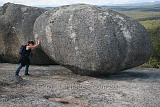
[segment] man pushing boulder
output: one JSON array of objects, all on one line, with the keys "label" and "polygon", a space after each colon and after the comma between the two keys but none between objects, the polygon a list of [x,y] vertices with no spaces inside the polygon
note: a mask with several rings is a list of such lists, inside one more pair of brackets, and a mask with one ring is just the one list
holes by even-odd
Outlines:
[{"label": "man pushing boulder", "polygon": [[19,71],[20,73],[21,68],[25,66],[25,75],[31,75],[28,73],[30,62],[30,61],[29,57],[32,56],[32,52],[31,54],[32,49],[38,47],[40,44],[40,40],[37,40],[37,42],[35,45],[33,41],[28,41],[28,44],[26,45],[22,45],[20,49],[19,50],[19,54],[21,54],[21,57],[19,61],[19,64],[15,73],[15,76],[19,76]]}]

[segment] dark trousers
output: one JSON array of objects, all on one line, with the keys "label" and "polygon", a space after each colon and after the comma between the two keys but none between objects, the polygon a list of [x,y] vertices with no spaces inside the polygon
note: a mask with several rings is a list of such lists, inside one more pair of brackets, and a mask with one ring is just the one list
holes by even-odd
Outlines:
[{"label": "dark trousers", "polygon": [[[21,63],[20,63],[17,68],[16,73],[15,71],[15,75],[19,75],[19,73],[22,67]],[[26,64],[25,67],[25,75],[28,74],[29,66],[29,64]]]}]

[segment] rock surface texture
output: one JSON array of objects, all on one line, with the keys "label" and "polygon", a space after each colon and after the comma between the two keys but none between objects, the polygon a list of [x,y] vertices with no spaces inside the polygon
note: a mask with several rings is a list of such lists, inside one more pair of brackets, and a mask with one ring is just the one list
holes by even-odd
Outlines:
[{"label": "rock surface texture", "polygon": [[116,72],[135,67],[144,63],[148,60],[151,54],[152,48],[151,41],[149,36],[145,28],[137,22],[130,18],[122,14],[115,12],[111,10],[106,10],[102,8],[96,6],[81,4],[72,5],[60,7],[48,12],[43,13],[40,17],[38,17],[35,23],[34,28],[34,33],[35,39],[39,39],[42,40],[42,49],[53,59],[58,63],[71,70],[75,73],[83,75],[105,75]]},{"label": "rock surface texture", "polygon": [[16,64],[7,64],[1,63],[0,66],[0,107],[160,107],[160,69],[148,68],[137,68],[131,69],[118,73],[114,75],[106,76],[95,77],[75,75],[69,70],[63,67],[58,65],[42,66],[36,66],[31,65],[29,68],[33,70],[30,72],[31,76],[24,76],[24,71],[20,72],[20,76],[23,78],[13,78],[13,72],[17,66]]},{"label": "rock surface texture", "polygon": [[[17,63],[19,59],[18,51],[21,46],[21,45],[25,45],[30,40],[34,40],[33,33],[33,29],[34,23],[37,18],[40,15],[46,11],[46,9],[39,8],[26,6],[22,5],[15,4],[9,3],[5,3],[0,9],[0,50],[0,62],[6,62]],[[32,64],[53,64],[54,62],[40,49],[35,49],[34,53],[33,51],[33,56],[34,56],[31,61]]]}]

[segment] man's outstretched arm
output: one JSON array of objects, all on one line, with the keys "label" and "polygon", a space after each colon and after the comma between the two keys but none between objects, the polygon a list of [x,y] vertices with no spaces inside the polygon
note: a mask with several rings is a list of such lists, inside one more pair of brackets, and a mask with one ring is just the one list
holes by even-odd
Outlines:
[{"label": "man's outstretched arm", "polygon": [[40,40],[37,40],[36,44],[32,46],[27,46],[26,49],[29,50],[27,49],[32,49],[38,47],[40,44]]}]

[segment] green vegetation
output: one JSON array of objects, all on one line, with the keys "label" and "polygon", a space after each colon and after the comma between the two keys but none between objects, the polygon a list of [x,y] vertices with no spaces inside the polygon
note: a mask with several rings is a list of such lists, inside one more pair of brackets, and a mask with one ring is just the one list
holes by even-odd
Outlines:
[{"label": "green vegetation", "polygon": [[146,27],[146,28],[150,34],[153,46],[153,52],[152,56],[149,61],[145,64],[144,65],[144,66],[149,67],[160,68],[160,20],[153,20],[151,21],[143,21],[139,22],[145,27]]},{"label": "green vegetation", "polygon": [[[149,61],[143,65],[141,66],[144,67],[149,67],[160,68],[160,12],[146,11],[118,11],[126,15],[135,19],[136,20],[137,20],[147,29],[151,37],[153,48],[153,53]],[[159,19],[158,20],[154,20],[155,17],[159,17]],[[138,20],[140,19],[146,19],[143,21],[141,21]]]},{"label": "green vegetation", "polygon": [[160,4],[155,4],[157,5],[142,6],[102,6],[102,7],[110,9],[117,11],[147,11],[160,12]]},{"label": "green vegetation", "polygon": [[[159,28],[160,26],[160,20],[152,20],[150,21],[140,21],[140,22],[146,29],[150,31],[150,30]],[[159,13],[160,15],[160,12]]]},{"label": "green vegetation", "polygon": [[140,67],[149,67],[160,68],[160,4],[158,5],[142,6],[102,6],[102,7],[107,9],[111,9],[124,14],[138,21],[147,29],[150,35],[152,42],[153,48],[153,52],[151,57],[149,61]]},{"label": "green vegetation", "polygon": [[160,12],[146,11],[117,11],[124,14],[137,20],[140,19],[148,18],[159,17],[160,20]]}]

